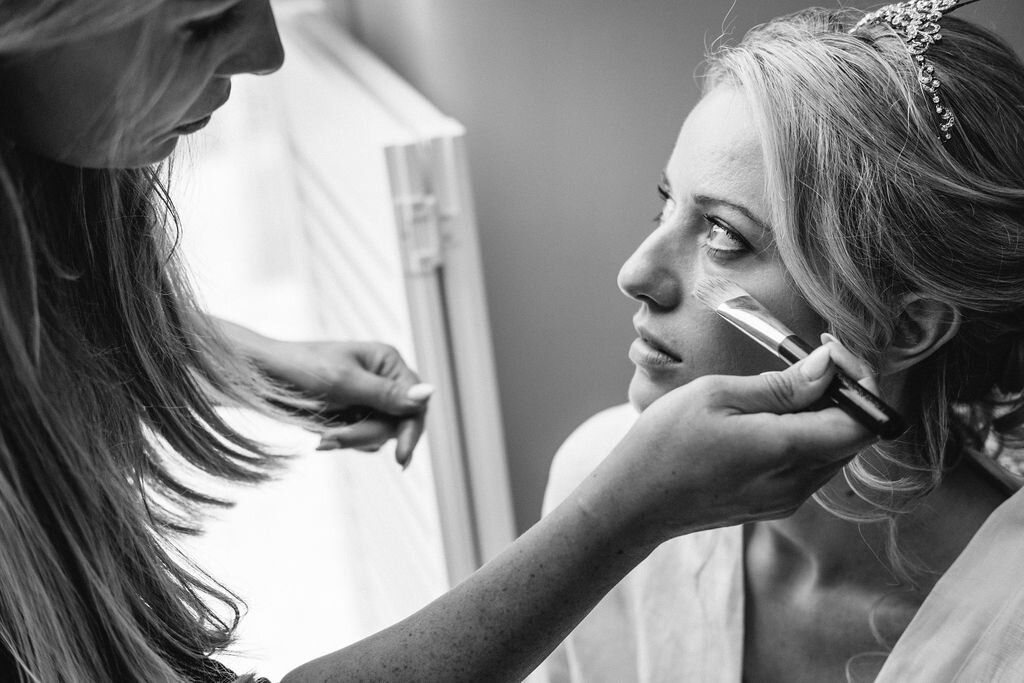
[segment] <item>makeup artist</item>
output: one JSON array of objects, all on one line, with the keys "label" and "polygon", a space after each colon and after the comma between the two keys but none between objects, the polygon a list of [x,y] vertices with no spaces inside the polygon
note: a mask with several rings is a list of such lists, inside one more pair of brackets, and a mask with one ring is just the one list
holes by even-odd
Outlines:
[{"label": "makeup artist", "polygon": [[[367,448],[397,436],[401,460],[408,458],[418,437],[428,391],[392,350],[375,344],[284,344],[205,317],[196,307],[175,258],[176,217],[164,188],[161,167],[183,135],[198,129],[227,98],[232,75],[273,72],[284,59],[268,0],[0,0],[0,550],[0,679],[54,681],[236,681],[215,657],[231,641],[238,610],[231,594],[176,553],[174,535],[193,528],[200,507],[218,502],[178,476],[182,467],[240,483],[264,480],[276,459],[221,420],[215,406],[226,401],[323,430],[316,410],[343,414],[354,405],[371,405],[377,422],[374,433],[325,432],[336,441]],[[349,647],[300,667],[285,680],[498,681],[524,677],[614,584],[664,540],[695,530],[788,514],[873,436],[836,408],[806,410],[821,397],[838,364],[855,373],[858,365],[836,344],[827,344],[790,370],[751,377],[705,377],[654,402],[607,459],[561,506],[461,585],[400,623]]]}]

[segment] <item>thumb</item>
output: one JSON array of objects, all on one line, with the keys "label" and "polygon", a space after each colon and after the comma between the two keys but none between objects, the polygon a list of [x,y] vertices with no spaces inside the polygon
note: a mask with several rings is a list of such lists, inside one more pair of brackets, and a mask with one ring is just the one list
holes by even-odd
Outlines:
[{"label": "thumb", "polygon": [[404,415],[422,410],[426,399],[433,393],[433,388],[430,384],[416,383],[407,378],[395,379],[380,376],[368,371],[363,371],[352,376],[344,388],[348,402],[354,405],[364,405],[387,414]]},{"label": "thumb", "polygon": [[731,397],[732,407],[744,413],[758,413],[762,412],[781,413],[798,412],[809,408],[822,398],[834,375],[834,369],[828,348],[822,346],[817,348],[806,358],[783,371],[766,372],[754,377],[737,378],[741,383],[734,387],[735,392]]}]

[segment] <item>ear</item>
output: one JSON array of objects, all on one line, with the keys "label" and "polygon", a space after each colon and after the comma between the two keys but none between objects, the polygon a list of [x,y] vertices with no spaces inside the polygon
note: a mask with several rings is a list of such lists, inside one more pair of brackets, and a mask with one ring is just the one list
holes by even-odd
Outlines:
[{"label": "ear", "polygon": [[961,315],[957,307],[950,304],[911,293],[903,296],[901,302],[902,307],[897,324],[896,334],[891,344],[882,354],[880,373],[883,376],[895,374],[911,367],[922,361],[944,345],[959,331],[961,323]]}]

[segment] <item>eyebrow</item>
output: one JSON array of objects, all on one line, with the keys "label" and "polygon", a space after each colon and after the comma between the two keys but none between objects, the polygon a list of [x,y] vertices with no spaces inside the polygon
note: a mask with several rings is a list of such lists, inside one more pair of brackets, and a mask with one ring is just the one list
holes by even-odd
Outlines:
[{"label": "eyebrow", "polygon": [[[746,217],[774,239],[774,229],[768,222],[760,218],[746,207],[742,205],[722,198],[704,194],[698,194],[693,197],[695,203],[705,205],[719,205],[728,207],[740,213]],[[668,178],[667,173],[663,170],[660,177],[659,188],[664,188],[671,196],[672,192],[672,185]]]},{"label": "eyebrow", "polygon": [[704,205],[719,205],[728,207],[742,214],[764,231],[770,235],[774,235],[774,230],[770,224],[756,215],[746,207],[742,205],[722,198],[704,194],[698,194],[693,197],[696,203]]}]

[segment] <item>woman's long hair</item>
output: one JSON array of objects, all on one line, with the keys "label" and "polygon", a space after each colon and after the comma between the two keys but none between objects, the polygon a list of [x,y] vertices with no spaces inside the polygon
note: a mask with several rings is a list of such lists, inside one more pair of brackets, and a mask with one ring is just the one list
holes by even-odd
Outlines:
[{"label": "woman's long hair", "polygon": [[[175,551],[173,535],[195,531],[196,514],[205,506],[227,504],[190,485],[197,473],[246,483],[264,479],[277,458],[224,423],[214,406],[225,401],[269,411],[266,400],[288,398],[230,352],[198,310],[176,260],[177,220],[158,169],[96,170],[73,168],[39,158],[0,133],[0,646],[28,679],[38,681],[178,681],[199,675],[205,657],[229,644],[239,612],[238,601]],[[115,28],[159,2],[29,0],[4,3],[0,11],[0,56],[45,44],[70,26],[78,36]]]},{"label": "woman's long hair", "polygon": [[[891,520],[935,487],[966,449],[1020,441],[1022,435],[1024,372],[1024,66],[1012,50],[991,33],[948,14],[941,19],[942,38],[926,53],[957,120],[951,141],[940,141],[939,119],[919,83],[917,68],[902,38],[883,24],[850,31],[862,13],[848,10],[806,10],[753,29],[737,47],[723,49],[711,57],[706,87],[739,86],[749,101],[764,145],[769,197],[786,198],[772,203],[778,249],[795,285],[843,343],[874,364],[901,332],[899,315],[905,295],[914,294],[943,303],[959,313],[962,323],[954,338],[912,369],[907,380],[912,427],[900,441],[879,450],[885,461],[882,470],[856,458],[844,471],[853,490],[875,506],[876,514],[867,516],[847,511],[839,500],[818,499],[837,514],[854,520],[877,519]],[[890,542],[890,555],[899,569],[899,555]]]}]

